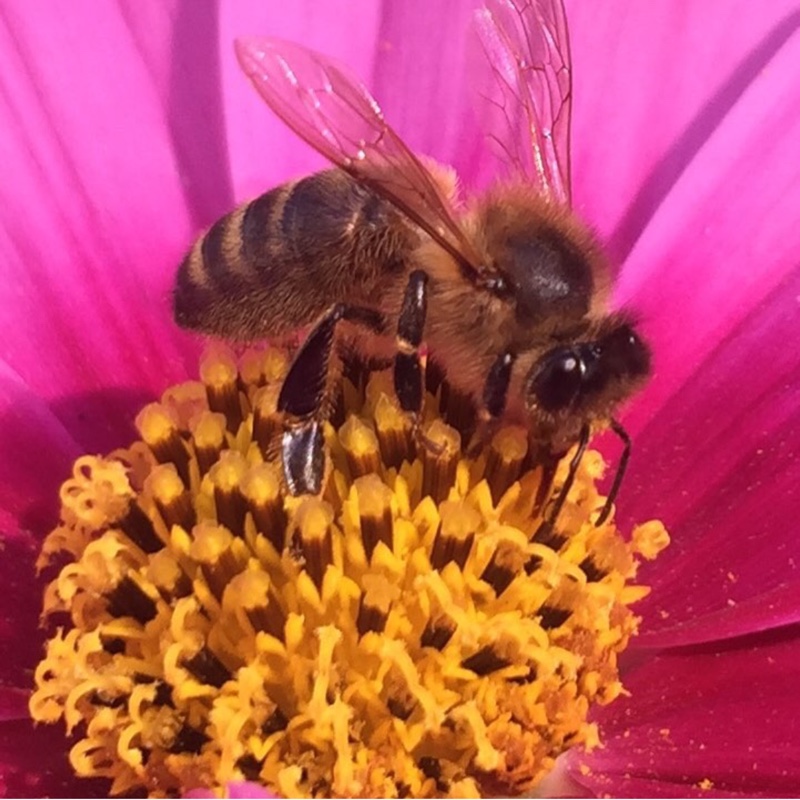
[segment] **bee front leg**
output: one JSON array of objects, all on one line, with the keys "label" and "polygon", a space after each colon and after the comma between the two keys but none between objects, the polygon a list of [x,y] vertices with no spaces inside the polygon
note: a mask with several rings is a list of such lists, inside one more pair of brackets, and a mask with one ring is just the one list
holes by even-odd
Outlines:
[{"label": "bee front leg", "polygon": [[284,414],[287,421],[281,442],[281,453],[284,477],[288,490],[292,495],[317,494],[321,491],[325,468],[323,424],[325,420],[332,358],[334,349],[336,326],[340,321],[345,320],[359,324],[379,333],[383,332],[385,321],[382,314],[371,309],[336,304],[320,319],[297,352],[280,391],[276,409]]}]

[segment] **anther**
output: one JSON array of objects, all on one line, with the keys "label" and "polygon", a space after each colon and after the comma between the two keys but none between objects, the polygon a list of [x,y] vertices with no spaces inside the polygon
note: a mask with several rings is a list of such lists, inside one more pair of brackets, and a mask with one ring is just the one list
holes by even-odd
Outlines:
[{"label": "anther", "polygon": [[391,550],[393,546],[393,519],[391,507],[392,492],[377,475],[367,475],[356,480],[354,484],[357,492],[362,541],[367,560],[371,560],[375,548],[380,540]]},{"label": "anther", "polygon": [[197,520],[190,493],[185,488],[173,464],[162,464],[154,468],[145,482],[145,492],[151,493],[160,514],[169,530],[173,525],[178,525],[189,531]]},{"label": "anther", "polygon": [[527,453],[528,448],[527,435],[523,429],[514,427],[507,427],[501,429],[494,437],[488,449],[486,464],[484,474],[492,494],[493,501],[496,505],[508,489],[519,477],[523,461]]},{"label": "anther", "polygon": [[244,522],[247,509],[245,501],[240,488],[241,483],[248,470],[247,462],[243,455],[237,451],[231,450],[225,452],[221,458],[209,471],[209,477],[213,484],[217,521],[237,536],[242,536],[244,532]]},{"label": "anther", "polygon": [[209,407],[212,411],[222,413],[226,419],[228,431],[234,434],[238,431],[243,419],[238,383],[238,374],[236,364],[230,355],[221,351],[206,354],[200,361],[200,376],[206,387]]},{"label": "anther", "polygon": [[119,582],[115,588],[106,595],[109,613],[114,617],[132,617],[143,625],[156,617],[157,612],[156,603],[132,577],[126,575]]},{"label": "anther", "polygon": [[383,463],[389,468],[399,469],[403,461],[410,461],[412,452],[411,425],[407,414],[401,411],[399,407],[384,394],[379,397],[374,413],[378,440]]},{"label": "anther", "polygon": [[244,612],[255,630],[265,632],[282,642],[285,642],[285,632],[286,616],[277,598],[269,576],[261,570],[249,569],[232,579],[223,597],[223,608],[240,607]]},{"label": "anther", "polygon": [[356,626],[360,636],[364,636],[368,632],[382,633],[384,629],[392,604],[399,598],[401,593],[398,587],[388,582],[382,577],[367,574],[362,581],[362,593],[356,622]]},{"label": "anther", "polygon": [[193,528],[189,554],[200,566],[207,584],[212,593],[219,601],[222,597],[226,586],[245,566],[247,555],[242,549],[243,543],[235,538],[227,528],[208,522],[201,522]]},{"label": "anther", "polygon": [[159,591],[168,602],[170,598],[188,596],[193,590],[191,581],[171,552],[165,549],[152,556],[146,570],[146,577]]},{"label": "anther", "polygon": [[143,408],[137,416],[135,421],[136,427],[145,442],[150,448],[157,461],[162,464],[170,463],[174,464],[185,486],[190,486],[189,462],[190,458],[173,415],[165,407],[158,403],[151,403]]},{"label": "anther", "polygon": [[378,438],[371,428],[366,425],[355,415],[351,415],[339,430],[340,441],[345,451],[349,471],[353,479],[372,474],[380,474],[381,468],[381,461]]},{"label": "anther", "polygon": [[471,549],[475,534],[480,524],[481,517],[478,511],[468,505],[448,501],[441,504],[440,510],[441,520],[439,528],[435,538],[430,558],[432,567],[437,570],[441,570],[451,561],[456,563],[459,568],[463,570]]},{"label": "anther", "polygon": [[440,651],[446,646],[454,634],[456,629],[456,625],[452,620],[442,617],[428,622],[420,638],[420,645],[423,647],[430,647]]},{"label": "anther", "polygon": [[498,598],[511,583],[515,576],[519,574],[526,562],[526,555],[512,542],[503,541],[498,546],[481,575],[481,579],[493,587]]},{"label": "anther", "polygon": [[152,521],[136,502],[132,501],[129,506],[127,513],[119,520],[117,524],[127,537],[147,554],[154,554],[163,548],[165,544],[155,531]]},{"label": "anther", "polygon": [[224,415],[206,410],[191,422],[192,433],[198,465],[201,476],[206,474],[219,458],[222,450],[226,444],[226,420]]},{"label": "anther", "polygon": [[545,546],[557,552],[567,540],[567,537],[560,534],[556,531],[552,522],[546,520],[541,523],[532,537],[531,541]]},{"label": "anther", "polygon": [[204,684],[220,688],[232,677],[231,672],[207,646],[201,646],[193,656],[184,656],[181,662],[183,667],[199,681]]},{"label": "anther", "polygon": [[274,387],[267,386],[262,388],[255,393],[253,404],[253,438],[257,444],[263,457],[268,460],[278,452],[280,439],[283,429],[282,415],[277,411],[277,400],[278,394]]},{"label": "anther", "polygon": [[564,624],[573,613],[571,610],[559,608],[555,606],[544,604],[539,609],[538,614],[542,628],[549,630],[557,628]]},{"label": "anther", "polygon": [[287,519],[283,504],[279,469],[276,465],[264,463],[250,469],[241,481],[241,490],[258,531],[268,539],[279,555],[285,546]]},{"label": "anther", "polygon": [[434,447],[428,446],[424,440],[421,445],[423,468],[422,497],[429,496],[438,504],[446,499],[455,481],[460,451],[461,437],[455,429],[437,419],[425,430],[425,437]]},{"label": "anther", "polygon": [[332,563],[332,540],[331,527],[334,517],[333,510],[329,504],[315,498],[307,498],[298,506],[294,519],[294,539],[298,544],[304,563],[304,569],[317,587],[321,589],[323,578],[328,566]]},{"label": "anther", "polygon": [[512,662],[499,656],[491,646],[485,646],[471,656],[465,659],[461,662],[461,666],[474,672],[478,675],[483,676],[507,666]]}]

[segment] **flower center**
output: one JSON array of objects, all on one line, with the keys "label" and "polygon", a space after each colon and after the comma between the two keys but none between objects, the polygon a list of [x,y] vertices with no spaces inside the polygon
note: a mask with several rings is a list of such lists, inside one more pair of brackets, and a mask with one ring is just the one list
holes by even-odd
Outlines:
[{"label": "flower center", "polygon": [[40,566],[61,569],[45,591],[44,613],[54,626],[29,708],[36,721],[63,721],[74,742],[69,757],[78,776],[108,776],[115,794],[144,790],[162,795],[250,778],[285,796],[473,796],[530,791],[568,747],[595,745],[599,734],[586,718],[592,703],[608,703],[621,693],[616,660],[638,625],[629,605],[648,592],[633,582],[639,557],[653,558],[669,540],[660,522],[638,526],[626,542],[611,521],[594,526],[604,502],[595,485],[605,468],[597,452],[586,454],[553,533],[542,528],[541,496],[552,501],[567,473],[563,460],[550,487],[540,488],[544,471],[529,458],[524,430],[504,427],[483,450],[467,458],[461,448],[471,415],[445,383],[428,396],[424,438],[414,437],[409,419],[397,408],[387,373],[352,375],[343,381],[340,401],[326,429],[329,469],[322,497],[287,497],[276,455],[283,422],[274,409],[288,361],[282,350],[250,351],[237,364],[229,353],[215,350],[200,363],[202,380],[173,387],[136,419],[142,440],[105,458],[84,456],[61,489],[61,521],[44,543]]}]

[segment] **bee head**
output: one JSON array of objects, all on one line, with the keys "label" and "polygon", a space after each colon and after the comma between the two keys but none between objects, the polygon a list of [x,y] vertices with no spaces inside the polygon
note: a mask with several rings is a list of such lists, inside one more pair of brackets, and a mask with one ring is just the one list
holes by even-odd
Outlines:
[{"label": "bee head", "polygon": [[614,406],[626,398],[640,385],[650,372],[650,349],[636,332],[631,322],[623,319],[608,318],[592,340],[557,346],[546,352],[535,362],[527,380],[528,405],[553,417],[572,416],[583,417],[609,415]]}]

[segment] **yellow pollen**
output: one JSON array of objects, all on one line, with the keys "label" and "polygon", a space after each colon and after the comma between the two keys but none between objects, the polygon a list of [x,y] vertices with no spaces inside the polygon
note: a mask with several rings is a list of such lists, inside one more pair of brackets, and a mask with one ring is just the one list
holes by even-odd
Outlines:
[{"label": "yellow pollen", "polygon": [[541,524],[566,477],[568,458],[563,459],[550,486],[541,486],[544,470],[530,459],[525,429],[502,427],[486,445],[464,452],[477,422],[468,402],[444,383],[427,395],[425,415],[417,432],[394,398],[390,371],[345,378],[325,435],[329,467],[321,497],[286,495],[277,451],[284,423],[275,406],[290,359],[281,349],[249,350],[239,359],[218,346],[201,359],[201,381],[172,387],[136,417],[141,440],[104,458],[83,456],[62,488],[60,522],[45,541],[39,563],[48,576],[43,617],[51,632],[44,658],[37,668],[30,712],[39,723],[62,722],[74,741],[69,757],[77,775],[110,779],[112,794],[177,795],[202,786],[221,793],[230,781],[253,780],[282,796],[473,797],[531,792],[567,748],[597,746],[601,733],[587,719],[591,705],[611,702],[624,691],[616,664],[639,622],[629,606],[649,591],[634,582],[639,561],[655,558],[670,540],[661,522],[644,522],[625,540],[611,520],[594,526],[605,501],[597,487],[605,466],[597,452],[587,452],[556,525]]}]

